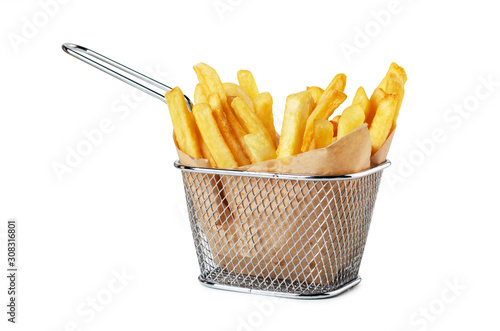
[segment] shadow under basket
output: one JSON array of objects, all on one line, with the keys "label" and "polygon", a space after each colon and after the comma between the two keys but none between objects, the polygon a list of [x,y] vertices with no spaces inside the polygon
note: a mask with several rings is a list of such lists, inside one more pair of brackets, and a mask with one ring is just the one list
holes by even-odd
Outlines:
[{"label": "shadow under basket", "polygon": [[191,167],[185,166],[176,161],[174,166],[182,171],[188,212],[201,274],[198,279],[204,284],[212,288],[285,297],[308,299],[331,297],[342,293],[361,282],[358,273],[366,241],[378,189],[383,170],[390,165],[389,161],[366,171],[348,175],[326,176],[291,175]]}]

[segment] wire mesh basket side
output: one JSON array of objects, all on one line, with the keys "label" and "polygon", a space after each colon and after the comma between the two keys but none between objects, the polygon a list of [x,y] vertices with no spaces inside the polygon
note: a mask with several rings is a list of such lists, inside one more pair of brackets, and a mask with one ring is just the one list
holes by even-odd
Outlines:
[{"label": "wire mesh basket side", "polygon": [[313,294],[337,289],[357,278],[381,173],[377,172],[360,178],[330,181],[309,181],[224,175],[182,171],[190,220],[202,278],[213,283],[266,291],[306,294]]}]

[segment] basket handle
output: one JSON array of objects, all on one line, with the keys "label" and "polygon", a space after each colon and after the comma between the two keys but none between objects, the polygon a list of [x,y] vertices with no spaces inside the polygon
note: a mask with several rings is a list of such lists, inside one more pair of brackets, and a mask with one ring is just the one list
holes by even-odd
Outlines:
[{"label": "basket handle", "polygon": [[[61,48],[68,54],[104,72],[138,89],[147,94],[165,102],[166,102],[164,94],[172,89],[172,88],[147,76],[121,64],[113,60],[86,47],[70,43],[64,43]],[[184,95],[188,108],[191,112],[192,104],[188,97]],[[153,86],[161,90],[162,93],[144,85],[145,83]],[[138,81],[128,77],[118,71],[120,71],[130,75],[138,80]],[[118,69],[118,70],[111,69],[113,68]]]}]

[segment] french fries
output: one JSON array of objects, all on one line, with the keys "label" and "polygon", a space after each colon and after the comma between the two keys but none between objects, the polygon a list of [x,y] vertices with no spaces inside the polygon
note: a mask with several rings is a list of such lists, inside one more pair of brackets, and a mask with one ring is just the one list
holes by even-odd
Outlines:
[{"label": "french fries", "polygon": [[261,162],[273,159],[277,157],[275,149],[265,136],[261,133],[252,133],[244,136],[244,141],[251,153],[251,158],[253,163]]},{"label": "french fries", "polygon": [[369,114],[370,110],[370,100],[369,100],[363,87],[359,87],[353,99],[352,104],[353,105],[360,105],[365,115],[365,119]]},{"label": "french fries", "polygon": [[185,153],[193,157],[198,158],[202,157],[200,142],[197,132],[196,124],[191,114],[188,109],[184,95],[180,89],[181,88],[176,87],[164,95],[168,106],[173,126],[175,136],[180,150]]},{"label": "french fries", "polygon": [[274,159],[282,159],[316,149],[324,148],[341,139],[366,122],[371,142],[371,154],[377,153],[395,128],[404,95],[407,78],[405,70],[394,62],[391,66],[369,99],[363,87],[357,89],[350,106],[344,109],[342,114],[330,118],[347,97],[344,91],[346,87],[346,74],[337,74],[324,90],[318,86],[308,86],[307,90],[287,96],[280,138],[276,131],[273,115],[273,98],[269,92],[260,93],[252,73],[247,70],[240,70],[237,74],[238,84],[222,82],[216,71],[205,63],[199,63],[193,67],[199,80],[194,92],[195,105],[191,114],[188,109],[185,97],[178,87],[165,94],[174,129],[174,135],[178,148],[185,153],[195,158],[206,158],[212,167],[225,168],[234,168]]},{"label": "french fries", "polygon": [[238,167],[238,164],[234,158],[222,135],[212,114],[212,110],[208,104],[200,103],[202,104],[195,104],[193,108],[193,114],[201,134],[201,135],[218,167],[228,169]]},{"label": "french fries", "polygon": [[345,100],[347,96],[342,92],[335,89],[330,91],[325,90],[324,94],[320,98],[318,103],[313,111],[307,119],[307,121],[302,144],[301,151],[304,152],[308,151],[313,138],[314,130],[314,119],[328,119],[333,113]]},{"label": "french fries", "polygon": [[[218,93],[222,104],[223,109],[230,124],[234,134],[238,140],[241,146],[245,149],[246,144],[245,146],[244,142],[243,137],[247,134],[241,126],[236,117],[231,107],[229,106],[226,95],[225,90],[218,74],[213,68],[204,63],[199,63],[193,67],[200,83],[204,85],[208,90],[209,93]],[[245,150],[245,154],[248,156],[249,151]]]},{"label": "french fries", "polygon": [[397,119],[404,95],[404,92],[405,94],[403,79],[402,81],[395,73],[391,72],[389,72],[387,76],[387,88],[386,90],[387,94],[395,94],[398,98],[398,103],[396,107],[396,112],[391,130],[393,130],[396,126]]},{"label": "french fries", "polygon": [[330,122],[332,123],[333,127],[333,137],[336,137],[337,135],[338,126],[339,122],[341,116],[340,115],[336,115]]},{"label": "french fries", "polygon": [[240,144],[242,146],[247,157],[249,157],[249,151],[244,147],[246,146],[244,143],[243,137],[247,134],[236,117],[236,116],[233,111],[233,110],[227,103],[222,103],[223,109],[227,119],[231,127],[236,138]]},{"label": "french fries", "polygon": [[246,92],[252,99],[258,96],[259,95],[259,91],[256,83],[252,73],[250,71],[246,70],[239,70],[237,74],[238,83]]},{"label": "french fries", "polygon": [[375,90],[370,98],[370,107],[368,115],[365,120],[366,123],[371,124],[374,116],[379,104],[382,99],[386,94],[384,90],[380,88],[375,89]]},{"label": "french fries", "polygon": [[278,139],[277,134],[275,128],[272,108],[273,106],[273,101],[272,97],[269,92],[265,92],[258,95],[253,99],[254,109],[257,116],[261,121],[265,127],[271,137],[273,141],[273,145],[276,146],[278,145]]},{"label": "french fries", "polygon": [[391,130],[396,113],[397,109],[398,99],[397,95],[391,94],[386,94],[382,99],[379,104],[372,122],[369,129],[370,136],[372,147],[372,154],[376,153],[380,148],[386,140]]},{"label": "french fries", "polygon": [[339,121],[337,132],[337,138],[339,139],[346,135],[363,124],[365,121],[365,115],[360,105],[356,104],[348,107],[343,111]]},{"label": "french fries", "polygon": [[344,91],[346,84],[346,75],[341,73],[342,74],[337,74],[332,80],[319,99],[317,103],[319,104],[326,96],[327,92],[329,92],[335,90],[342,92]]},{"label": "french fries", "polygon": [[404,86],[407,80],[407,75],[404,69],[400,66],[393,62],[394,63],[391,63],[390,67],[386,75],[379,85],[378,88],[380,88],[384,90],[387,90],[388,81],[388,77],[389,73],[393,73],[394,74],[402,80]]},{"label": "french fries", "polygon": [[198,83],[195,88],[194,94],[194,98],[195,104],[200,103],[208,103],[208,101],[207,97],[209,93],[208,94],[208,89],[202,83]]},{"label": "french fries", "polygon": [[231,105],[232,101],[237,97],[241,98],[247,105],[251,110],[254,110],[254,108],[252,100],[243,88],[233,83],[223,83],[223,86],[226,93],[228,104]]},{"label": "french fries", "polygon": [[310,86],[312,87],[307,87],[307,89],[306,90],[310,92],[314,100],[315,104],[316,104],[321,96],[324,92],[325,91],[321,88],[316,86]]},{"label": "french fries", "polygon": [[208,92],[213,93],[219,93],[222,103],[227,103],[227,100],[225,91],[219,76],[215,70],[211,67],[204,63],[199,63],[193,67],[197,75],[199,82],[208,88]]},{"label": "french fries", "polygon": [[407,80],[407,75],[404,69],[400,66],[393,62],[390,66],[388,71],[386,75],[379,85],[378,87],[384,90],[388,94],[393,94],[397,95],[398,99],[398,103],[395,117],[394,118],[392,127],[391,131],[395,129],[397,120],[403,99],[404,95],[404,86]]},{"label": "french fries", "polygon": [[[204,159],[207,159],[212,167],[216,168],[218,167],[207,146],[203,139],[200,139],[202,155]],[[198,133],[199,135],[199,130]],[[200,136],[201,138],[201,133]]]},{"label": "french fries", "polygon": [[248,133],[262,133],[274,148],[274,141],[269,133],[261,121],[257,116],[253,110],[247,105],[243,99],[236,97],[231,104],[231,105],[234,110],[239,121],[244,129]]},{"label": "french fries", "polygon": [[218,93],[211,93],[208,98],[208,101],[211,108],[218,127],[224,139],[232,153],[239,166],[242,166],[250,164],[250,162],[248,158],[245,154],[242,148],[237,139],[234,135],[230,125],[227,119],[227,117],[222,108],[222,104]]},{"label": "french fries", "polygon": [[280,140],[277,151],[277,158],[283,158],[295,155],[300,153],[303,142],[304,133],[307,121],[314,102],[311,92],[305,91],[294,94],[288,96],[286,100],[285,110]]},{"label": "french fries", "polygon": [[328,146],[332,143],[333,137],[333,125],[330,121],[323,119],[314,119],[314,149],[324,148],[324,147]]}]

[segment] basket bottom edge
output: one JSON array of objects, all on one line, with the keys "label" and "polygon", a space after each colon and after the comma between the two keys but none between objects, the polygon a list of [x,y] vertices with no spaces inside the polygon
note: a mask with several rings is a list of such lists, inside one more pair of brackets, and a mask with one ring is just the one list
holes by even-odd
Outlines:
[{"label": "basket bottom edge", "polygon": [[310,294],[292,293],[283,292],[268,290],[260,290],[243,287],[220,284],[209,281],[204,278],[202,274],[198,278],[199,282],[204,286],[213,289],[228,291],[232,292],[252,294],[284,298],[291,299],[312,300],[321,299],[332,298],[344,293],[354,287],[360,283],[362,279],[359,275],[354,279],[341,287],[332,291],[314,293]]}]

